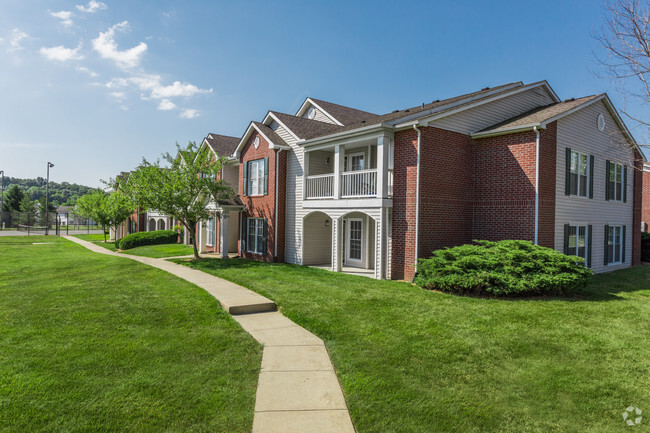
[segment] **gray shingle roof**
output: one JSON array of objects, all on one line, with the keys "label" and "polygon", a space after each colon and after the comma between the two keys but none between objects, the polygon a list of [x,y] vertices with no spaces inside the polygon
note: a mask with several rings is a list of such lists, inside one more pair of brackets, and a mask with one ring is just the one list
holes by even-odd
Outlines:
[{"label": "gray shingle roof", "polygon": [[269,111],[274,115],[295,134],[302,139],[309,139],[334,133],[344,129],[344,127],[328,123],[291,115],[273,111]]},{"label": "gray shingle roof", "polygon": [[313,98],[309,98],[344,125],[347,125],[359,122],[377,116],[376,114],[352,108]]},{"label": "gray shingle roof", "polygon": [[574,98],[537,108],[479,131],[481,133],[501,132],[529,125],[539,124],[571,110],[581,105],[601,96],[600,94],[579,98]]},{"label": "gray shingle roof", "polygon": [[259,122],[253,121],[253,124],[260,129],[261,132],[274,144],[280,146],[286,146],[286,144],[280,136],[272,129],[268,126],[264,124]]},{"label": "gray shingle roof", "polygon": [[240,140],[240,138],[222,135],[211,133],[209,133],[205,140],[218,156],[229,156],[232,154]]}]

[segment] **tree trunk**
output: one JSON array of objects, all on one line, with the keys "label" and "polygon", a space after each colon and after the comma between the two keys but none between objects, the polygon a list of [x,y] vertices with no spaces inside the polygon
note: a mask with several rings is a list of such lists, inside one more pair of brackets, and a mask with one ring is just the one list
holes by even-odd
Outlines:
[{"label": "tree trunk", "polygon": [[107,242],[106,237],[106,232],[105,227],[106,226],[102,225],[102,229],[104,236],[104,243],[106,243]]},{"label": "tree trunk", "polygon": [[194,256],[195,260],[200,258],[197,246],[196,231],[196,225],[194,224],[193,224],[186,225],[187,230],[188,229],[192,243]]}]

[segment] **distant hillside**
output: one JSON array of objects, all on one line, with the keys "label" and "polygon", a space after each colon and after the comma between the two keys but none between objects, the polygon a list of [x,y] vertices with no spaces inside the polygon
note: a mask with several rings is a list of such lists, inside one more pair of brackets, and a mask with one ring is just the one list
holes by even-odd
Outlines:
[{"label": "distant hillside", "polygon": [[[58,183],[50,181],[49,190],[49,202],[56,206],[65,205],[74,205],[79,197],[97,190],[97,188],[93,188],[73,183],[64,182]],[[12,185],[16,184],[29,196],[30,200],[39,200],[45,196],[45,188],[46,180],[40,176],[35,179],[25,179],[9,177],[4,177],[4,188],[5,194]]]}]

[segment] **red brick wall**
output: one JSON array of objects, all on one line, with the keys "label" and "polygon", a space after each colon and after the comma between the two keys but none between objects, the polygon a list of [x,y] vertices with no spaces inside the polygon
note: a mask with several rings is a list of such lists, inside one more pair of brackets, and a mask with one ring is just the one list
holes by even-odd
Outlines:
[{"label": "red brick wall", "polygon": [[[429,257],[433,250],[470,242],[472,230],[472,144],[470,138],[466,135],[431,127],[421,127],[420,217],[419,244],[419,257]],[[411,279],[414,273],[415,253],[415,217],[417,162],[417,132],[413,130],[396,131],[395,137],[392,239],[392,263],[391,274],[394,279]]]},{"label": "red brick wall", "polygon": [[557,121],[547,125],[546,129],[540,131],[540,159],[539,212],[539,245],[551,248],[555,248],[555,230],[556,186],[557,132]]},{"label": "red brick wall", "polygon": [[475,193],[473,238],[484,240],[523,239],[534,240],[535,158],[536,137],[534,131],[518,133],[475,140],[474,189]]},{"label": "red brick wall", "polygon": [[639,152],[635,150],[634,190],[633,217],[633,225],[632,266],[641,264],[641,220],[645,221],[646,206],[650,206],[650,202],[645,198],[649,191],[646,188],[646,183],[650,174],[643,172],[643,160]]},{"label": "red brick wall", "polygon": [[[264,255],[250,253],[241,250],[240,242],[240,253],[242,257],[258,260],[269,261],[284,261],[284,220],[286,197],[286,180],[284,174],[286,170],[286,150],[279,153],[279,167],[276,167],[276,150],[269,149],[269,143],[260,135],[254,133],[243,147],[240,158],[241,162],[239,176],[240,191],[243,191],[243,163],[249,161],[268,157],[268,194],[261,196],[241,196],[246,207],[245,209],[243,225],[247,228],[246,217],[263,218],[267,219],[267,249]],[[279,170],[278,183],[278,227],[275,227],[275,196],[276,170]],[[260,139],[259,148],[255,149],[252,143],[258,135]],[[277,257],[274,257],[275,239],[277,235],[278,241]]]},{"label": "red brick wall", "polygon": [[[639,176],[642,180],[642,196],[641,201],[642,205],[641,216],[641,221],[646,223],[650,225],[650,172],[642,172],[642,175],[640,172]],[[636,177],[635,179],[635,188],[636,186]],[[642,168],[642,162],[641,165]]]}]

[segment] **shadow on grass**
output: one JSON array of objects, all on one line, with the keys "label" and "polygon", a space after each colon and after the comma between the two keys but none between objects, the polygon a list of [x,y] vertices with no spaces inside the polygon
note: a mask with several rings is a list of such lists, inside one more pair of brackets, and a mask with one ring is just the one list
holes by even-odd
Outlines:
[{"label": "shadow on grass", "polygon": [[[511,302],[533,301],[538,302],[594,302],[626,300],[629,296],[624,294],[639,292],[639,296],[647,296],[650,300],[650,265],[642,265],[603,274],[597,274],[593,276],[591,282],[587,287],[565,296],[476,297],[470,296],[464,296],[443,292],[436,292],[449,296],[482,299],[494,301]],[[339,284],[348,279],[354,279],[355,283],[370,286],[399,283],[394,281],[380,281],[361,276],[357,276],[304,266],[284,263],[270,263],[237,258],[224,259],[220,258],[203,258],[198,260],[172,259],[175,263],[185,264],[195,269],[218,273],[221,270],[236,270],[257,272],[262,271],[266,273],[268,278],[275,276],[282,278],[288,278],[292,274],[299,272],[301,278],[316,278],[321,281],[329,280],[334,284]]]}]

